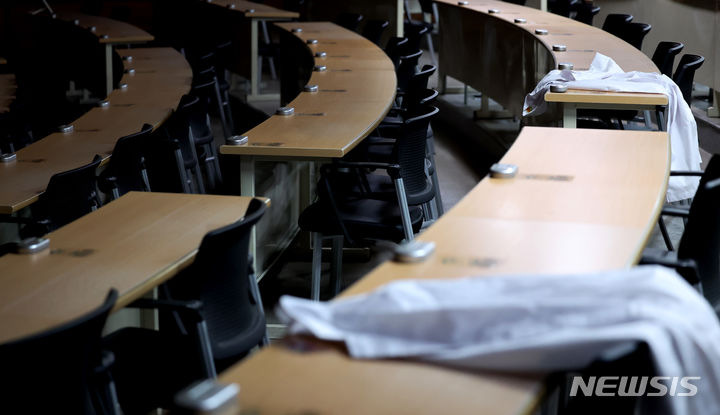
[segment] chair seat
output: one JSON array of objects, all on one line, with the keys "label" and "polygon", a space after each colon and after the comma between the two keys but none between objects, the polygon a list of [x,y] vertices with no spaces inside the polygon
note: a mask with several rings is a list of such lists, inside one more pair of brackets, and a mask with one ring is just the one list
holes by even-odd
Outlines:
[{"label": "chair seat", "polygon": [[[367,174],[366,177],[370,192],[363,195],[372,199],[390,201],[396,200],[397,197],[394,183],[390,176],[378,174]],[[416,193],[412,193],[406,190],[407,201],[410,206],[416,206],[431,201],[434,196],[434,190],[431,182],[427,181],[425,188],[421,191]],[[358,192],[361,189],[357,188]]]},{"label": "chair seat", "polygon": [[[401,222],[400,210],[396,203],[378,200],[363,199],[340,201],[338,208],[342,220],[351,237],[359,239],[377,239],[399,241],[405,238]],[[334,217],[333,209],[322,202],[316,202],[302,212],[299,219],[299,227],[305,231],[322,233],[324,235],[343,235],[342,231],[336,221],[330,218]],[[423,219],[422,210],[418,207],[410,207],[410,217],[414,232],[418,232],[422,225]]]}]

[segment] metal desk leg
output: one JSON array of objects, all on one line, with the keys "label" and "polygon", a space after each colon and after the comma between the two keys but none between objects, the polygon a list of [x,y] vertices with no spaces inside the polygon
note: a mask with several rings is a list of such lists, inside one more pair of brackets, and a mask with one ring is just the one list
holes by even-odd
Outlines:
[{"label": "metal desk leg", "polygon": [[708,108],[707,113],[709,117],[720,117],[720,90],[717,90],[713,89],[712,92],[712,98],[713,104],[712,102],[712,107]]},{"label": "metal desk leg", "polygon": [[577,128],[577,108],[575,104],[567,103],[563,103],[563,128]]},{"label": "metal desk leg", "polygon": [[547,12],[548,8],[547,7],[547,0],[541,0],[540,5],[540,10],[543,11]]},{"label": "metal desk leg", "polygon": [[[240,187],[241,185],[240,193],[242,196],[255,197],[255,161],[253,156],[242,156],[240,162]],[[256,227],[253,227],[251,231],[249,246],[249,250],[252,257],[253,262],[252,266],[255,271],[256,275],[260,275],[257,264]]]},{"label": "metal desk leg", "polygon": [[258,19],[251,19],[251,88],[250,95],[254,97],[259,94],[259,70],[258,59],[259,53],[258,40],[259,42],[258,33]]},{"label": "metal desk leg", "polygon": [[405,12],[404,7],[404,0],[397,0],[396,9],[397,10],[396,14],[396,37],[404,37],[404,16]]},{"label": "metal desk leg", "polygon": [[106,96],[110,95],[113,89],[113,61],[112,57],[113,52],[112,45],[106,43],[105,48],[105,54],[106,76]]}]

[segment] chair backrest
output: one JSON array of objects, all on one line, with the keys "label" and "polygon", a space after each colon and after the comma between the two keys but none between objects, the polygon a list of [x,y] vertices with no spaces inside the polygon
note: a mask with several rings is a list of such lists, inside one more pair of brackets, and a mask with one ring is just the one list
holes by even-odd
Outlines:
[{"label": "chair backrest", "polygon": [[564,16],[565,17],[570,17],[571,12],[575,10],[579,6],[580,0],[556,0],[549,3],[548,7],[552,13]]},{"label": "chair backrest", "polygon": [[673,77],[674,82],[678,85],[683,94],[683,96],[688,105],[690,105],[692,97],[692,87],[696,70],[700,68],[704,62],[704,57],[698,55],[686,54],[681,57],[681,58]]},{"label": "chair backrest", "polygon": [[165,124],[163,129],[168,139],[177,141],[180,148],[184,164],[184,168],[193,168],[197,166],[198,160],[192,133],[193,133],[190,123],[190,119],[193,115],[197,106],[204,102],[204,98],[200,98],[193,95],[184,95],[181,99],[176,112],[171,117]]},{"label": "chair backrest", "polygon": [[419,2],[421,9],[422,13],[427,14],[433,14],[433,10],[432,6],[433,4],[433,0],[419,0]]},{"label": "chair backrest", "polygon": [[385,52],[394,64],[396,71],[400,61],[400,57],[403,55],[408,43],[408,39],[404,37],[391,37],[387,43],[385,48]]},{"label": "chair backrest", "polygon": [[54,230],[79,218],[101,207],[97,192],[97,184],[96,171],[102,159],[99,155],[96,155],[92,162],[80,167],[53,175],[49,180],[46,190],[40,197],[39,202],[32,206],[33,215],[37,220],[45,219],[49,221],[47,225],[49,231]]},{"label": "chair backrest", "polygon": [[167,287],[172,298],[182,300],[200,300],[203,304],[202,314],[207,325],[214,358],[221,361],[241,357],[260,342],[265,332],[265,320],[263,311],[258,306],[259,301],[253,293],[249,276],[249,241],[251,229],[265,213],[266,204],[258,199],[252,199],[244,218],[234,223],[207,233],[203,239],[194,262],[188,269],[168,282]]},{"label": "chair backrest", "polygon": [[38,334],[0,345],[0,365],[2,372],[0,383],[0,393],[3,397],[3,413],[65,413],[95,415],[109,413],[114,413],[107,386],[96,372],[102,365],[101,333],[107,317],[117,298],[117,291],[112,289],[101,306],[90,312],[72,321]]},{"label": "chair backrest", "polygon": [[102,177],[113,177],[120,196],[130,191],[149,191],[151,190],[147,177],[147,173],[145,163],[146,144],[153,130],[151,125],[145,124],[139,132],[135,133],[119,138],[116,143],[109,163],[106,169],[102,174]]},{"label": "chair backrest", "polygon": [[[429,190],[428,181],[425,171],[426,143],[428,126],[432,118],[439,112],[437,108],[427,105],[418,107],[413,111],[409,113],[402,126],[393,151],[393,157],[399,165],[408,199],[408,204],[424,203],[432,199],[434,195],[427,192]],[[426,195],[429,200],[416,200],[415,195]]]},{"label": "chair backrest", "polygon": [[389,21],[385,20],[378,20],[375,19],[367,21],[362,31],[362,36],[379,46],[382,38],[386,30],[389,26]]},{"label": "chair backrest", "polygon": [[402,101],[402,107],[406,109],[410,109],[415,107],[420,104],[420,100],[425,96],[429,79],[436,71],[436,67],[433,65],[424,65],[421,70],[411,75],[405,89],[405,94]]},{"label": "chair backrest", "polygon": [[678,248],[678,259],[691,259],[695,261],[698,267],[703,294],[716,309],[720,304],[720,254],[720,202],[720,155],[714,154],[709,162],[701,179],[691,206],[688,220]]},{"label": "chair backrest", "polygon": [[681,43],[677,42],[661,41],[658,44],[652,57],[652,61],[658,68],[661,74],[671,77],[673,71],[675,56],[679,54],[685,46]]},{"label": "chair backrest", "polygon": [[179,142],[175,139],[169,138],[164,128],[160,128],[151,134],[146,147],[146,167],[151,188],[156,192],[185,193],[191,193],[187,180],[187,174],[185,170],[185,166]]},{"label": "chair backrest", "polygon": [[357,30],[364,17],[362,14],[356,13],[342,13],[335,19],[335,23],[349,30],[353,31]]},{"label": "chair backrest", "polygon": [[574,19],[580,22],[584,23],[588,25],[593,25],[593,21],[596,14],[597,15],[601,9],[600,7],[583,1],[578,7],[576,15]]},{"label": "chair backrest", "polygon": [[426,26],[419,24],[406,23],[404,26],[404,36],[408,39],[407,50],[413,51],[420,50],[421,41],[423,37],[429,30]]},{"label": "chair backrest", "polygon": [[421,50],[414,51],[416,52],[400,57],[400,62],[396,70],[397,80],[397,88],[401,91],[405,91],[410,80],[410,79],[417,71],[419,59],[422,54]]},{"label": "chair backrest", "polygon": [[186,95],[182,97],[177,109],[177,114],[186,121],[192,132],[194,143],[209,141],[214,139],[209,119],[209,109],[207,100],[191,95]]},{"label": "chair backrest", "polygon": [[641,50],[644,37],[648,34],[652,27],[651,25],[646,23],[641,23],[632,22],[624,24],[621,29],[619,35],[616,35],[639,50]]},{"label": "chair backrest", "polygon": [[633,19],[633,16],[628,14],[608,14],[601,29],[618,37],[623,27],[626,23],[630,23]]}]

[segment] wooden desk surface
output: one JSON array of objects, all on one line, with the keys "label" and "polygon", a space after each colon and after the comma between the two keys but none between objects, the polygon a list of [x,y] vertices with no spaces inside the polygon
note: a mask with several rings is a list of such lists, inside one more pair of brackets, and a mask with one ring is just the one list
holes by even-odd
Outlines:
[{"label": "wooden desk surface", "polygon": [[14,74],[0,74],[0,113],[6,112],[10,110],[10,104],[15,100],[16,94],[17,86]]},{"label": "wooden desk surface", "polygon": [[[79,26],[88,29],[93,26],[97,29],[93,32],[99,39],[99,43],[104,44],[124,44],[149,42],[155,39],[153,35],[139,28],[128,23],[100,16],[88,15],[83,13],[71,11],[61,11],[56,13],[58,19],[71,22],[75,20],[79,21]],[[107,34],[107,38],[102,37]]]},{"label": "wooden desk surface", "polygon": [[75,130],[70,134],[55,133],[18,151],[16,162],[0,165],[0,214],[10,214],[36,201],[53,174],[71,169],[89,163],[96,153],[105,158],[109,157],[118,138],[139,131],[145,122],[157,127],[173,112],[183,95],[189,92],[192,79],[191,68],[180,53],[170,48],[123,49],[118,52],[122,55],[133,55],[133,62],[125,62],[126,68],[136,68],[135,75],[124,75],[121,82],[128,83],[128,88],[124,90],[114,90],[108,97],[111,106],[104,108],[93,108],[73,123]]},{"label": "wooden desk surface", "polygon": [[[214,0],[210,3],[221,7],[232,8],[239,13],[243,13],[246,18],[255,18],[270,19],[275,18],[288,19],[299,18],[299,13],[280,9],[263,4],[242,0]],[[254,10],[251,13],[250,10]]]},{"label": "wooden desk surface", "polygon": [[[635,263],[656,220],[664,200],[670,160],[668,135],[661,132],[586,130],[526,127],[501,162],[519,165],[519,175],[513,179],[484,179],[457,205],[418,237],[422,240],[434,241],[437,245],[435,254],[425,262],[414,264],[384,263],[341,294],[345,296],[367,292],[391,281],[406,278],[454,278],[482,274],[588,272],[628,267]],[[413,362],[385,360],[351,360],[343,350],[313,340],[301,347],[271,346],[222,373],[220,381],[240,383],[242,408],[255,409],[260,413],[283,414],[301,410],[325,415],[353,413],[408,414],[462,413],[477,414],[515,414],[528,412],[542,387],[539,378],[464,373]]]},{"label": "wooden desk surface", "polygon": [[315,63],[327,66],[327,72],[314,72],[308,84],[317,84],[320,90],[316,93],[303,92],[288,105],[295,108],[295,115],[287,117],[273,116],[262,124],[245,133],[249,138],[248,144],[240,146],[223,145],[219,151],[224,154],[250,155],[276,157],[336,158],[344,156],[380,123],[392,105],[396,88],[396,77],[392,63],[376,45],[357,34],[328,22],[276,23],[276,25],[290,33],[291,28],[298,27],[303,28],[303,32],[295,34],[303,43],[308,39],[319,39],[319,44],[306,46],[309,53],[324,51],[329,55],[325,58],[315,58]]},{"label": "wooden desk surface", "polygon": [[68,321],[92,309],[101,303],[110,288],[116,288],[120,293],[115,309],[121,308],[164,281],[192,262],[202,239],[207,232],[238,220],[243,216],[251,199],[246,197],[131,192],[70,224],[49,234],[50,250],[34,255],[8,254],[0,258],[0,330],[0,343],[44,330]]},{"label": "wooden desk surface", "polygon": [[[524,95],[531,90],[548,69],[556,68],[558,63],[572,63],[576,70],[588,70],[596,52],[610,57],[625,71],[658,72],[650,58],[626,42],[600,29],[557,15],[532,8],[495,0],[471,0],[469,5],[460,7],[455,0],[435,0],[440,5],[441,25],[444,18],[460,20],[457,25],[446,24],[447,29],[440,35],[450,40],[442,47],[446,52],[446,57],[440,56],[440,70],[465,82],[472,84],[510,109],[519,113]],[[547,101],[612,104],[667,105],[667,98],[662,94],[635,94],[604,92],[571,91],[566,94],[546,94]],[[503,63],[484,63],[497,48],[501,55],[497,58],[513,67],[507,69]],[[552,50],[553,45],[565,45],[568,50],[561,52]],[[548,35],[535,35],[536,28],[548,30]],[[514,23],[515,18],[525,18],[527,23]],[[498,9],[499,13],[489,13],[489,9]],[[538,53],[536,45],[546,51]],[[477,74],[470,72],[475,66]],[[477,38],[476,43],[467,38]],[[523,72],[525,80],[519,79]],[[523,59],[538,59],[528,62]],[[550,63],[544,57],[549,55]]]}]

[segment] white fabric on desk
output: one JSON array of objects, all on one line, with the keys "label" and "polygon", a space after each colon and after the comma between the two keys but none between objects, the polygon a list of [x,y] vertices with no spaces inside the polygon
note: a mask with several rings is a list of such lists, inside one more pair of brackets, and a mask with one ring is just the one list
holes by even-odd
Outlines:
[{"label": "white fabric on desk", "polygon": [[[701,162],[698,143],[697,126],[691,110],[685,101],[678,86],[667,76],[655,73],[631,72],[626,73],[610,58],[601,54],[596,54],[588,71],[552,70],[545,76],[531,93],[526,96],[523,115],[539,115],[545,112],[547,107],[544,97],[552,84],[563,84],[573,89],[626,92],[662,93],[668,96],[667,127],[671,142],[671,170],[699,171]],[[692,177],[672,177],[669,182],[667,200],[672,202],[693,197],[697,188],[698,178]]]},{"label": "white fabric on desk", "polygon": [[644,340],[651,348],[658,375],[677,376],[700,376],[697,396],[669,399],[675,414],[711,414],[720,411],[720,325],[712,307],[675,272],[660,267],[646,266],[627,270],[586,275],[528,275],[481,277],[447,280],[398,280],[369,293],[322,303],[285,296],[280,299],[279,312],[288,320],[290,334],[309,333],[321,339],[344,342],[351,356],[358,358],[411,358],[462,367],[542,373],[583,368],[610,346],[632,340]]}]

